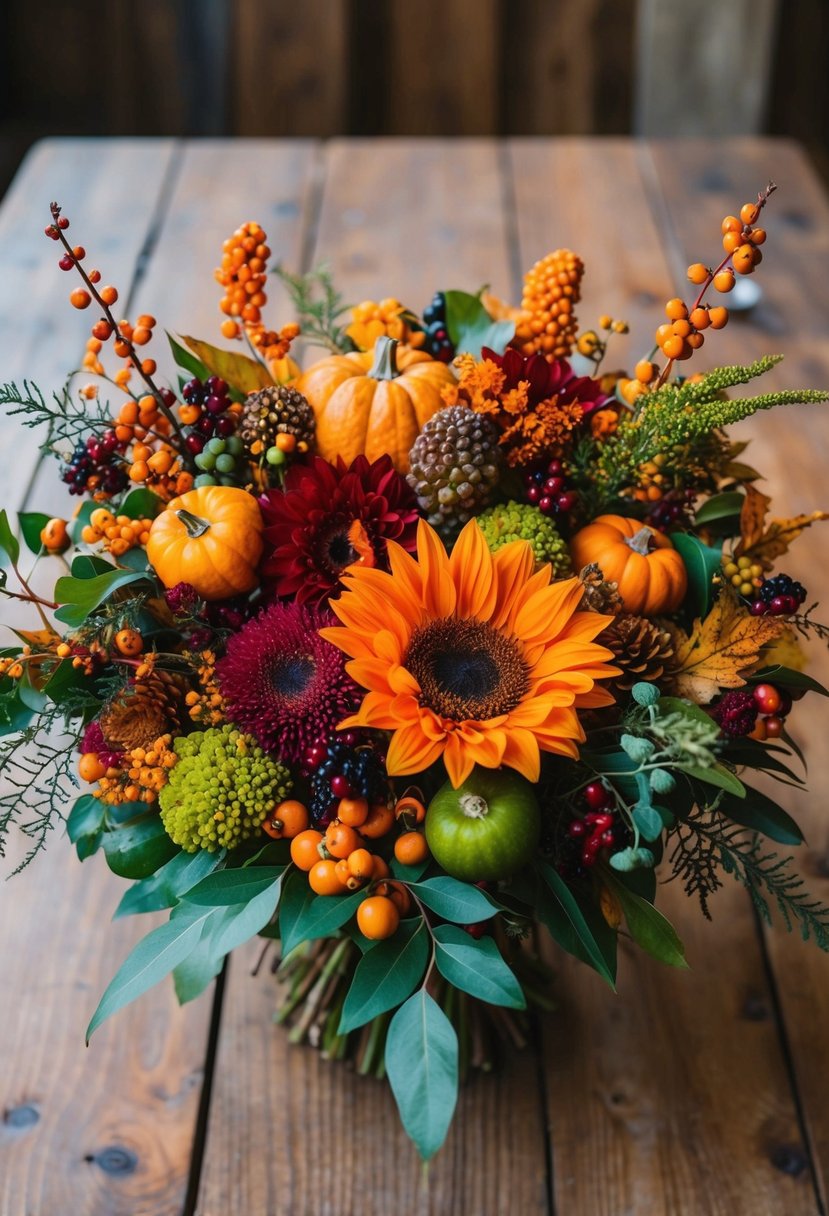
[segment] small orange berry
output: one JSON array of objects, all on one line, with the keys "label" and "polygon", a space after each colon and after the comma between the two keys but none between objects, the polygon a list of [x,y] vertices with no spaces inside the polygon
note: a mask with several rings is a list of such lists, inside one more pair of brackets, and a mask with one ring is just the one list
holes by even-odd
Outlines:
[{"label": "small orange berry", "polygon": [[688,310],[686,304],[678,297],[668,301],[665,306],[665,312],[669,319],[674,321],[688,317]]},{"label": "small orange berry", "polygon": [[704,343],[704,335],[699,332],[692,332],[687,336],[686,340],[689,347],[693,350],[699,349]]},{"label": "small orange berry", "polygon": [[728,310],[723,306],[716,306],[709,309],[709,315],[711,326],[714,330],[722,329],[727,324],[729,317]]},{"label": "small orange berry", "polygon": [[700,285],[705,282],[709,274],[708,268],[701,263],[696,263],[689,266],[686,273],[689,281],[696,285]]},{"label": "small orange berry", "polygon": [[87,308],[91,302],[91,296],[85,289],[77,288],[70,293],[69,300],[73,307],[80,310]]},{"label": "small orange berry", "polygon": [[133,463],[129,470],[129,477],[131,481],[139,483],[145,481],[149,473],[149,468],[146,461],[141,460]]},{"label": "small orange berry", "polygon": [[391,898],[397,907],[401,917],[407,916],[413,907],[413,902],[410,894],[405,885],[398,881],[392,880],[387,884],[388,888],[388,897]]},{"label": "small orange berry", "polygon": [[656,331],[655,337],[657,344],[661,347],[667,339],[674,335],[673,333],[671,325],[666,323],[659,326]]},{"label": "small orange berry", "polygon": [[396,841],[394,847],[394,853],[397,860],[404,865],[417,865],[426,859],[429,854],[428,846],[422,833],[413,831],[402,834]]},{"label": "small orange berry", "polygon": [[721,230],[723,235],[730,231],[740,231],[743,225],[738,217],[732,215],[728,215],[722,220]]},{"label": "small orange berry", "polygon": [[388,865],[384,858],[377,854],[372,854],[373,872],[373,878],[377,880],[389,878],[390,874],[390,870]]},{"label": "small orange berry", "polygon": [[335,821],[328,825],[325,835],[325,847],[332,856],[338,859],[348,857],[360,844],[360,838],[356,830],[346,824]]},{"label": "small orange berry", "polygon": [[346,858],[346,864],[351,875],[361,880],[366,880],[376,876],[375,865],[375,860],[368,850],[364,848],[357,848]]},{"label": "small orange berry", "polygon": [[336,862],[332,859],[320,859],[315,862],[308,873],[309,885],[316,894],[327,896],[342,894],[346,888],[340,881],[336,872]]},{"label": "small orange berry", "polygon": [[234,321],[228,318],[221,323],[220,330],[223,336],[228,339],[233,339],[239,337],[241,332],[238,324]]},{"label": "small orange berry", "polygon": [[648,384],[653,380],[657,370],[656,365],[652,362],[648,360],[640,360],[636,365],[634,371],[637,380],[644,384]]},{"label": "small orange berry", "polygon": [[323,838],[321,833],[313,828],[301,832],[291,840],[290,853],[293,862],[300,870],[309,871],[320,858],[318,847],[322,842]]},{"label": "small orange berry", "polygon": [[740,231],[728,231],[724,236],[722,240],[722,247],[727,254],[733,254],[743,243],[742,235]]},{"label": "small orange berry", "polygon": [[40,542],[49,553],[61,553],[67,550],[71,543],[67,527],[67,522],[61,518],[51,518],[40,532]]},{"label": "small orange berry", "polygon": [[673,335],[685,338],[691,333],[692,327],[689,320],[685,319],[681,319],[672,323],[671,328]]},{"label": "small orange berry", "polygon": [[691,323],[696,330],[704,330],[709,326],[710,322],[707,308],[698,306],[691,313],[689,319]]},{"label": "small orange berry", "polygon": [[112,328],[107,320],[101,319],[94,324],[91,331],[92,334],[97,340],[104,341],[108,340],[112,333]]},{"label": "small orange berry", "polygon": [[152,331],[147,327],[136,326],[132,334],[132,340],[134,344],[139,346],[147,344],[152,339]]},{"label": "small orange berry", "polygon": [[130,628],[126,628],[117,632],[115,636],[114,642],[116,650],[122,655],[126,657],[134,657],[138,655],[142,652],[144,644],[142,636],[137,630]]},{"label": "small orange berry", "polygon": [[137,319],[137,326],[146,328],[152,330],[157,323],[156,318],[150,314],[141,314]]},{"label": "small orange berry", "polygon": [[733,268],[737,274],[748,274],[754,269],[754,249],[750,244],[744,243],[733,253],[732,262]]},{"label": "small orange berry", "polygon": [[386,896],[371,896],[361,902],[357,910],[357,923],[362,935],[371,940],[382,940],[391,936],[396,932],[400,919],[400,913],[394,901]]},{"label": "small orange berry", "polygon": [[168,450],[162,448],[151,456],[147,463],[150,470],[157,475],[165,475],[170,469],[174,460],[173,454]]},{"label": "small orange berry", "polygon": [[724,269],[715,275],[713,281],[713,285],[718,292],[725,294],[731,291],[734,287],[736,279],[734,273],[729,269]]},{"label": "small orange berry", "polygon": [[99,759],[97,754],[93,752],[89,752],[83,754],[80,758],[78,768],[79,775],[82,780],[91,783],[98,781],[106,775],[106,766]]},{"label": "small orange berry", "polygon": [[375,804],[370,807],[368,816],[360,828],[361,835],[368,839],[375,839],[381,837],[389,832],[395,821],[394,811],[387,804]]},{"label": "small orange berry", "polygon": [[112,286],[105,286],[100,291],[101,298],[106,305],[110,306],[116,303],[118,299],[118,293],[116,288]]},{"label": "small orange berry", "polygon": [[662,346],[662,350],[668,359],[680,359],[685,346],[683,338],[677,335],[673,335],[666,339]]},{"label": "small orange berry", "polygon": [[746,203],[741,207],[740,216],[743,225],[750,226],[756,223],[760,213],[760,209],[758,205],[753,203]]},{"label": "small orange berry", "polygon": [[403,822],[404,826],[413,826],[418,823],[422,823],[426,815],[426,808],[421,800],[411,794],[404,794],[396,803],[394,809],[395,817]]},{"label": "small orange berry", "polygon": [[300,801],[293,799],[288,799],[276,806],[263,825],[265,831],[275,839],[294,839],[307,830],[309,822],[309,813],[307,807]]},{"label": "small orange berry", "polygon": [[339,821],[348,826],[358,828],[363,824],[368,816],[369,810],[368,801],[364,798],[342,798],[338,804],[336,815]]},{"label": "small orange berry", "polygon": [[288,453],[294,451],[297,443],[296,436],[288,433],[280,433],[276,436],[275,445],[278,450]]},{"label": "small orange berry", "polygon": [[759,227],[752,230],[750,236],[751,243],[757,246],[762,245],[765,241],[767,236],[766,231],[762,228]]}]

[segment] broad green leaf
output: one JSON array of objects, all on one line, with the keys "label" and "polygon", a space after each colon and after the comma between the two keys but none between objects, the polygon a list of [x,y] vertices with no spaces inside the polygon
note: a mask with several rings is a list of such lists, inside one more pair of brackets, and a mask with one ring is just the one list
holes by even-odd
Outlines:
[{"label": "broad green leaf", "polygon": [[114,570],[110,573],[84,579],[68,576],[58,579],[55,588],[55,598],[62,606],[54,613],[57,619],[72,627],[79,627],[95,609],[121,587],[130,583],[147,578],[143,573],[127,570]]},{"label": "broad green leaf", "polygon": [[72,541],[77,545],[81,540],[81,535],[83,528],[89,524],[93,511],[97,509],[100,504],[92,500],[86,500],[81,504],[77,513],[71,521],[69,530]]},{"label": "broad green leaf", "polygon": [[257,866],[248,868],[225,869],[209,874],[186,892],[186,902],[203,906],[224,906],[247,903],[274,884],[282,875],[284,867]]},{"label": "broad green leaf", "polygon": [[[286,839],[270,840],[253,854],[242,862],[242,866],[246,868],[254,866],[272,866],[284,868],[290,863],[290,841]],[[240,850],[235,850],[228,863],[236,866],[236,855]]]},{"label": "broad green leaf", "polygon": [[162,505],[162,500],[154,493],[146,487],[137,487],[128,493],[120,505],[118,513],[127,516],[131,519],[153,519]]},{"label": "broad green leaf", "polygon": [[722,763],[718,762],[712,766],[707,767],[685,764],[681,766],[683,772],[702,782],[727,791],[738,797],[745,797],[746,789],[742,782]]},{"label": "broad green leaf", "polygon": [[41,512],[21,512],[18,516],[21,535],[27,547],[32,553],[39,554],[43,547],[40,537],[40,533],[52,517]]},{"label": "broad green leaf", "polygon": [[[180,850],[167,834],[159,817],[152,815],[125,827],[106,833],[103,843],[104,850],[109,868],[120,877],[135,879],[143,879],[154,873]],[[144,804],[138,804],[144,809]]]},{"label": "broad green leaf", "polygon": [[58,664],[43,687],[43,693],[51,700],[58,704],[66,698],[66,694],[88,686],[89,678],[84,675],[82,671],[74,667],[70,659],[66,659]]},{"label": "broad green leaf", "polygon": [[19,543],[11,527],[6,510],[0,510],[0,550],[4,551],[11,561],[16,564],[19,558],[20,548]]},{"label": "broad green leaf", "polygon": [[688,968],[683,946],[672,924],[649,902],[637,895],[621,882],[610,879],[613,890],[620,900],[629,931],[637,944],[659,961],[678,968]]},{"label": "broad green leaf", "polygon": [[632,814],[633,820],[640,833],[641,837],[648,841],[654,841],[660,837],[664,827],[662,817],[652,804],[640,802],[633,807]]},{"label": "broad green leaf", "polygon": [[829,691],[813,677],[803,672],[780,665],[773,665],[754,672],[748,679],[748,684],[756,684],[770,682],[778,686],[788,689],[812,691],[824,696],[829,696]]},{"label": "broad green leaf", "polygon": [[219,865],[224,855],[224,850],[211,853],[200,849],[195,853],[178,852],[151,876],[132,885],[124,894],[114,914],[114,919],[127,915],[158,911],[174,906],[182,895],[197,884]]},{"label": "broad green leaf", "polygon": [[712,495],[695,513],[695,524],[702,525],[739,515],[744,501],[744,495],[737,491],[729,491]]},{"label": "broad green leaf", "polygon": [[210,374],[209,369],[193,354],[182,346],[168,331],[167,337],[176,365],[191,376],[204,382]]},{"label": "broad green leaf", "polygon": [[658,707],[659,714],[663,717],[672,714],[678,714],[690,720],[705,726],[711,733],[714,738],[716,734],[712,729],[712,719],[706,712],[697,705],[680,697],[663,696],[659,698]]},{"label": "broad green leaf", "polygon": [[207,921],[203,934],[193,950],[173,970],[172,974],[177,1000],[182,1005],[195,999],[202,994],[221,970],[226,955],[217,956],[211,941],[210,929],[226,910],[214,909],[213,916]]},{"label": "broad green leaf", "polygon": [[612,868],[620,872],[627,873],[641,869],[652,869],[656,862],[653,854],[649,849],[642,847],[628,847],[612,854],[609,863]]},{"label": "broad green leaf", "polygon": [[428,868],[431,863],[431,858],[428,857],[418,864],[414,866],[409,866],[401,864],[396,857],[392,857],[390,864],[390,868],[395,878],[406,883],[410,883],[417,882],[422,876]]},{"label": "broad green leaf", "polygon": [[456,925],[442,924],[433,930],[436,941],[436,965],[441,974],[456,987],[490,1004],[519,1009],[526,1008],[526,1002],[521,986],[502,956],[493,938],[485,936],[477,940]]},{"label": "broad green leaf", "polygon": [[48,699],[42,689],[34,686],[31,677],[31,668],[27,665],[23,674],[17,682],[20,701],[29,709],[35,713],[40,713],[45,707]]},{"label": "broad green leaf", "polygon": [[69,839],[73,844],[83,837],[93,835],[100,830],[104,822],[106,806],[102,800],[92,795],[83,795],[76,800],[66,820],[66,828]]},{"label": "broad green leaf", "polygon": [[491,918],[494,913],[493,905],[479,888],[448,876],[445,876],[410,884],[410,889],[429,908],[445,919],[460,924],[476,923]]},{"label": "broad green leaf", "polygon": [[107,1018],[141,995],[173,971],[197,946],[207,920],[216,910],[192,908],[191,915],[175,918],[152,931],[135,946],[106,989],[86,1031],[87,1044],[95,1029]]},{"label": "broad green leaf", "polygon": [[514,335],[516,325],[509,321],[494,321],[487,311],[479,297],[462,291],[449,291],[445,293],[446,320],[447,328],[457,354],[468,353],[480,360],[482,347],[487,347],[501,355]]},{"label": "broad green leaf", "polygon": [[586,959],[615,991],[615,976],[602,949],[574,895],[562,878],[549,864],[541,863],[539,870],[552,897],[552,904],[545,905],[541,910],[542,919],[555,940],[570,952]]},{"label": "broad green leaf", "polygon": [[417,920],[403,921],[393,937],[379,942],[364,954],[357,967],[343,1007],[338,1033],[344,1034],[363,1025],[382,1013],[394,1008],[408,998],[423,976],[429,954],[428,935],[424,922],[419,917]]},{"label": "broad green leaf", "polygon": [[795,821],[786,811],[770,798],[756,789],[746,787],[745,798],[741,799],[728,794],[723,795],[719,803],[719,810],[735,822],[758,832],[780,843],[788,845],[800,845],[804,838],[801,829]]},{"label": "broad green leaf", "polygon": [[311,891],[305,872],[291,870],[285,883],[279,913],[279,925],[283,956],[287,956],[300,942],[326,936],[341,928],[353,915],[366,893],[360,890],[351,895],[320,896]]},{"label": "broad green leaf", "polygon": [[103,574],[111,574],[116,568],[113,563],[96,554],[76,554],[72,561],[70,570],[72,578],[87,580]]},{"label": "broad green leaf", "polygon": [[282,874],[276,880],[246,903],[223,908],[218,918],[208,926],[213,949],[217,955],[224,956],[243,943],[258,934],[270,921],[276,911],[279,900],[282,882]]},{"label": "broad green leaf", "polygon": [[692,534],[679,532],[672,533],[670,538],[683,560],[688,576],[688,595],[694,614],[704,618],[710,605],[713,589],[713,577],[720,571],[722,555],[720,550],[706,545]]},{"label": "broad green leaf", "polygon": [[458,1045],[456,1033],[450,1021],[425,989],[420,989],[403,1004],[393,1017],[388,1030],[385,1053],[386,1070],[404,1128],[424,1160],[431,1158],[444,1142],[455,1110],[458,1088]]},{"label": "broad green leaf", "polygon": [[241,353],[217,348],[206,342],[181,334],[183,341],[211,373],[224,379],[230,387],[243,394],[247,394],[274,385],[273,377],[263,364]]}]

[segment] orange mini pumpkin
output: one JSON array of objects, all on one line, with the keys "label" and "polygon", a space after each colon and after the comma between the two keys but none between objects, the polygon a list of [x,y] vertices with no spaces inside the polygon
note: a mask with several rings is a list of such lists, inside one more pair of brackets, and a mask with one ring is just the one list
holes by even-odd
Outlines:
[{"label": "orange mini pumpkin", "polygon": [[153,522],[147,544],[147,558],[164,586],[170,588],[182,581],[191,584],[202,598],[208,600],[223,599],[252,590],[258,581],[256,567],[263,549],[263,520],[255,497],[243,489],[221,486],[203,486],[172,500]]},{"label": "orange mini pumpkin", "polygon": [[608,514],[599,517],[575,534],[571,541],[571,556],[576,571],[591,563],[598,564],[605,579],[616,583],[626,612],[648,616],[673,612],[680,606],[687,589],[687,572],[681,557],[667,536],[632,518]]},{"label": "orange mini pumpkin", "polygon": [[309,401],[316,415],[316,440],[318,453],[330,462],[341,456],[347,464],[363,453],[371,462],[388,452],[398,472],[409,471],[409,453],[415,439],[426,422],[444,405],[440,389],[455,383],[448,366],[419,350],[401,349],[395,339],[379,337],[372,352],[356,352],[328,357],[313,365],[300,377],[295,386]]}]

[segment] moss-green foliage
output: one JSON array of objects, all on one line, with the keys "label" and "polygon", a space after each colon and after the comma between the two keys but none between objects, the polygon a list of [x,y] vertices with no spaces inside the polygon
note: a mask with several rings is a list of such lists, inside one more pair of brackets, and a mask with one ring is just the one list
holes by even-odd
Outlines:
[{"label": "moss-green foliage", "polygon": [[552,521],[533,505],[514,501],[492,507],[477,516],[477,521],[491,550],[495,551],[506,544],[519,539],[528,541],[533,549],[537,564],[551,563],[555,577],[563,577],[572,573],[568,549]]}]

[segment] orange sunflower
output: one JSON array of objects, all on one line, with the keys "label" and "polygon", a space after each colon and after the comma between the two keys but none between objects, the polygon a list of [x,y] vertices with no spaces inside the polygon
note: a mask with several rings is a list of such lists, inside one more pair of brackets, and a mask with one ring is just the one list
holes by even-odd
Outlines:
[{"label": "orange sunflower", "polygon": [[391,572],[355,565],[346,572],[344,594],[330,605],[343,624],[322,629],[321,634],[351,657],[346,670],[367,692],[357,713],[340,723],[342,728],[369,727],[393,731],[386,762],[390,775],[419,773],[442,756],[454,787],[461,785],[476,764],[491,768],[510,765],[534,783],[540,776],[540,750],[576,757],[585,736],[576,710],[613,704],[613,697],[594,682],[619,673],[605,662],[613,652],[593,641],[612,618],[577,610],[584,590],[578,578],[552,583],[549,564],[536,572],[531,545],[515,540],[492,554],[475,520],[465,526],[449,557],[435,531],[422,520],[418,527],[417,561],[395,542],[387,542]]}]

